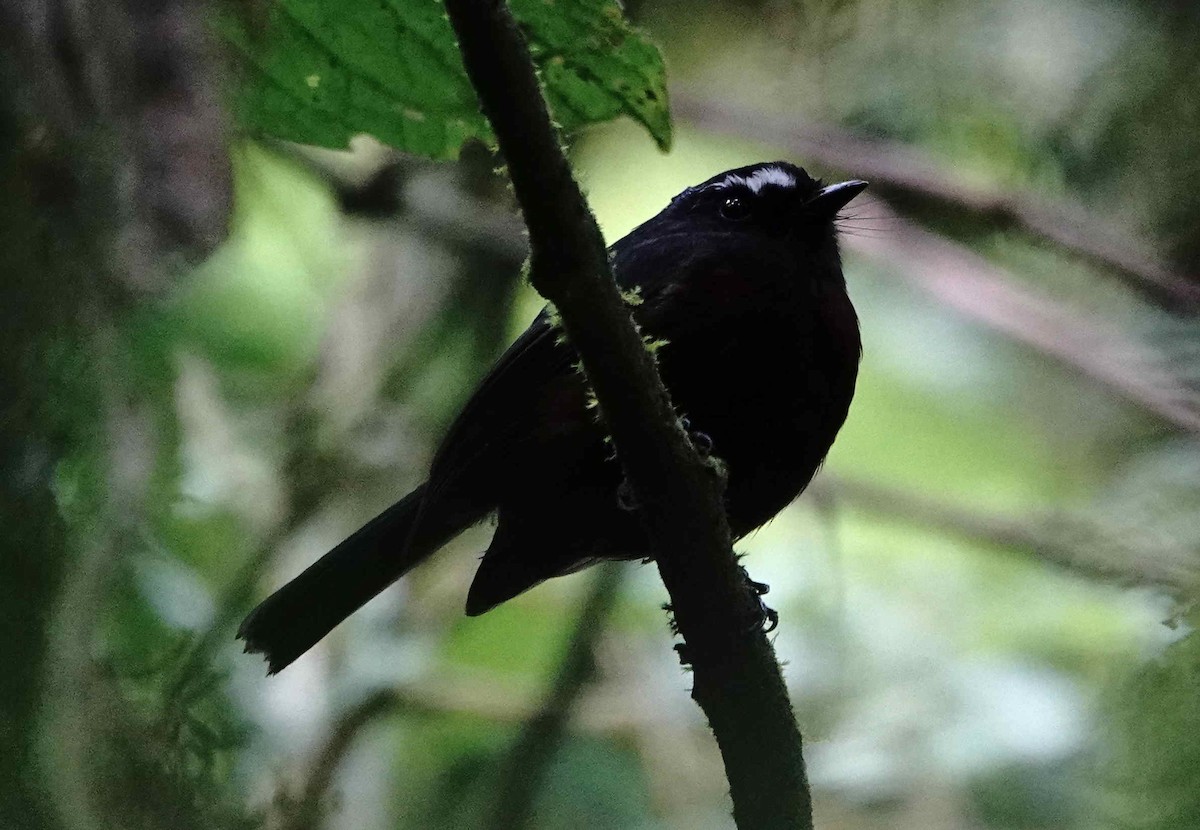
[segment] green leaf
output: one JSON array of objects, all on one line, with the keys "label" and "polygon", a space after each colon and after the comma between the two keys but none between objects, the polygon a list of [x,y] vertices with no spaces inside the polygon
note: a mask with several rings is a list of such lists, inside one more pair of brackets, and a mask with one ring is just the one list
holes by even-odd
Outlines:
[{"label": "green leaf", "polygon": [[663,150],[669,149],[672,137],[663,59],[656,46],[624,19],[619,5],[612,0],[512,0],[512,9],[524,29],[555,118],[568,130],[586,124],[609,120],[625,113],[644,126]]},{"label": "green leaf", "polygon": [[[397,149],[437,158],[453,157],[467,138],[492,139],[467,78],[442,3],[437,0],[274,0],[261,27],[227,15],[220,21],[221,34],[244,59],[245,73],[236,95],[235,108],[240,124],[252,132],[303,143],[342,149],[353,136],[366,133]],[[645,126],[662,150],[670,146],[671,129],[662,57],[655,46],[625,20],[615,0],[512,0],[512,9],[526,35],[556,122],[566,131],[626,114]]]}]

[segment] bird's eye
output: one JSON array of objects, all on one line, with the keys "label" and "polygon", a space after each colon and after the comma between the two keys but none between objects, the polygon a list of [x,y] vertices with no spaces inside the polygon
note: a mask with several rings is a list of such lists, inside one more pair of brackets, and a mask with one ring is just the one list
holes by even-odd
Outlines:
[{"label": "bird's eye", "polygon": [[731,221],[740,221],[749,217],[751,212],[748,204],[744,199],[737,197],[729,197],[723,203],[720,208],[720,215],[724,218]]}]

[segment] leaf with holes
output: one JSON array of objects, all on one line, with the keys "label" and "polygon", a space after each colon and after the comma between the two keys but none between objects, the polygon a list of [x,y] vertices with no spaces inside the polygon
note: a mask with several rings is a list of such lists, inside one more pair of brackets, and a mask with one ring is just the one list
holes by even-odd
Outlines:
[{"label": "leaf with holes", "polygon": [[[244,71],[234,104],[241,125],[253,133],[332,148],[344,148],[353,136],[366,133],[398,149],[437,158],[453,157],[467,138],[492,139],[465,73],[451,29],[440,0],[272,0],[258,25],[227,15],[219,26],[227,41],[243,59]],[[658,49],[625,20],[615,0],[512,0],[512,9],[527,38],[555,119],[566,131],[626,114],[644,125],[662,149],[670,147],[671,131],[663,63]]]}]

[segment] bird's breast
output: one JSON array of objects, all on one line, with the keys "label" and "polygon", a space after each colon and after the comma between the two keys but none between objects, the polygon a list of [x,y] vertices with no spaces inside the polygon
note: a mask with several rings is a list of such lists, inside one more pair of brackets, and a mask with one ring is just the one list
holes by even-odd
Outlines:
[{"label": "bird's breast", "polygon": [[822,462],[845,419],[854,390],[861,347],[856,320],[847,299],[843,305],[835,299],[826,306],[778,316],[766,315],[756,323],[732,324],[707,336],[680,338],[661,349],[660,367],[678,409],[696,429],[711,436],[715,451],[729,469],[727,504],[732,528],[739,537],[765,522],[803,491]]}]

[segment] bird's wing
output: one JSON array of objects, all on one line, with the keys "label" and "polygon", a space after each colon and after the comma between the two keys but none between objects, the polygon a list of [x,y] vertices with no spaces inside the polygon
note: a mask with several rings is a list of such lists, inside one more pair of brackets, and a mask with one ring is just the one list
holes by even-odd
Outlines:
[{"label": "bird's wing", "polygon": [[[424,501],[426,512],[444,498],[453,498],[496,471],[488,469],[493,464],[504,463],[500,451],[523,441],[539,424],[539,419],[559,417],[572,418],[572,412],[541,412],[550,393],[574,381],[577,352],[563,340],[561,329],[553,323],[549,314],[544,310],[506,351],[487,374],[451,426],[433,459]],[[652,299],[660,290],[658,271],[669,271],[670,263],[662,261],[660,245],[638,241],[634,233],[611,249],[616,280],[623,289],[638,287]],[[652,277],[643,285],[631,278],[639,269],[628,267],[633,259],[642,259]],[[578,418],[590,418],[580,407]],[[633,249],[639,250],[633,258],[626,255]]]},{"label": "bird's wing", "polygon": [[537,425],[533,409],[545,387],[573,374],[572,365],[576,359],[575,352],[561,340],[561,333],[544,310],[528,328],[503,354],[482,381],[451,426],[432,462],[426,498],[428,503],[453,490],[464,474],[469,474],[476,462],[488,457],[492,448],[509,444]]}]

